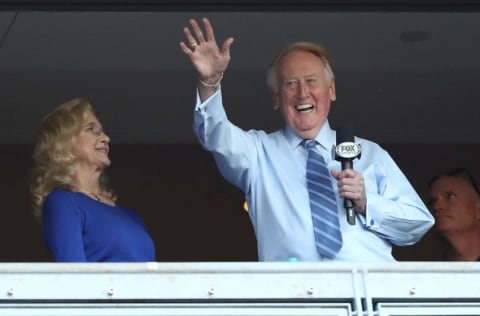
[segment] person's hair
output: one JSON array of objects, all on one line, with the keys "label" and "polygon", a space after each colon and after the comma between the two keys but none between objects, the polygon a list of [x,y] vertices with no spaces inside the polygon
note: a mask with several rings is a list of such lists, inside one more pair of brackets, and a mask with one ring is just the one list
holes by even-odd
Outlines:
[{"label": "person's hair", "polygon": [[441,173],[437,174],[428,180],[427,185],[428,183],[428,188],[431,188],[436,181],[443,177],[455,177],[460,178],[466,181],[476,192],[480,197],[480,188],[477,182],[471,173],[468,168],[462,167],[457,168],[451,169]]},{"label": "person's hair", "polygon": [[[74,175],[78,167],[74,157],[71,152],[75,137],[80,132],[84,125],[86,116],[89,112],[95,114],[93,108],[88,100],[81,98],[76,98],[60,105],[44,117],[40,125],[39,133],[34,147],[33,156],[33,166],[31,176],[31,184],[30,191],[33,202],[33,212],[36,217],[41,217],[43,203],[46,196],[55,189],[64,189],[70,191],[75,191],[77,184]],[[99,183],[102,192],[108,195],[115,201],[117,198],[116,194],[110,185],[106,174],[103,171],[100,176]]]},{"label": "person's hair", "polygon": [[322,46],[312,42],[303,42],[295,42],[290,44],[281,50],[276,56],[273,61],[270,65],[267,71],[267,85],[271,91],[276,92],[278,87],[277,76],[277,67],[278,65],[286,55],[294,51],[302,51],[309,52],[319,57],[322,61],[325,67],[326,75],[329,80],[333,80],[335,77],[333,71],[333,61],[330,54],[326,48]]}]

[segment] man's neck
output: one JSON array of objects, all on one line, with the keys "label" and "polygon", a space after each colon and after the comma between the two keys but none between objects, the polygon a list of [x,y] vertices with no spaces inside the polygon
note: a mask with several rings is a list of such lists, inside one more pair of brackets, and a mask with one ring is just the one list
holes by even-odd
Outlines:
[{"label": "man's neck", "polygon": [[448,261],[477,261],[480,256],[480,229],[471,233],[465,233],[446,236],[445,235],[447,244],[445,250],[445,259]]}]

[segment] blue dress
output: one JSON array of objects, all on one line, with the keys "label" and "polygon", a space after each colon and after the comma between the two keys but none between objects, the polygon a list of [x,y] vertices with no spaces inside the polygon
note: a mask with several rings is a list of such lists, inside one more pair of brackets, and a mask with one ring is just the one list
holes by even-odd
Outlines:
[{"label": "blue dress", "polygon": [[82,193],[58,189],[51,192],[44,201],[42,220],[43,228],[43,237],[46,245],[56,262],[140,262],[155,261],[155,246],[145,227],[144,222],[137,212],[118,206],[111,206],[97,201]]}]

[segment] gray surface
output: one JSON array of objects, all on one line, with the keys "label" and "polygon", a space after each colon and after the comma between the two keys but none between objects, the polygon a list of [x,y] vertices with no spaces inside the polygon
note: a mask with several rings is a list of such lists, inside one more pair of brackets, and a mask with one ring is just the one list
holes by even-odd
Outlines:
[{"label": "gray surface", "polygon": [[180,50],[178,44],[183,38],[182,27],[186,25],[189,17],[209,17],[216,28],[218,41],[233,35],[232,60],[223,83],[226,106],[231,119],[241,127],[271,130],[281,126],[280,115],[273,111],[264,78],[265,69],[277,50],[289,41],[312,40],[328,46],[334,58],[337,81],[337,100],[332,108],[331,125],[354,125],[358,135],[382,142],[480,142],[480,131],[478,127],[480,95],[477,85],[480,81],[480,46],[477,33],[480,28],[480,13],[416,12],[269,12],[207,12],[14,12],[2,11],[0,15],[0,35],[2,39],[0,50],[0,143],[27,143],[32,141],[41,118],[55,106],[73,97],[84,96],[92,101],[113,142],[124,143],[196,143],[191,127],[196,77],[188,59]]}]

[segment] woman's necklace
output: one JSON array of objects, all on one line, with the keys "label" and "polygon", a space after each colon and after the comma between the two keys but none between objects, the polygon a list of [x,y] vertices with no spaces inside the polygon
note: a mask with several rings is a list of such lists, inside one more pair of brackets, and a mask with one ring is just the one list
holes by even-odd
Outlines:
[{"label": "woman's necklace", "polygon": [[92,193],[97,201],[100,202],[101,202],[101,199],[99,195],[95,193]]},{"label": "woman's necklace", "polygon": [[77,191],[84,194],[97,201],[111,206],[115,206],[115,201],[107,194],[102,193],[104,192],[97,192],[81,191]]},{"label": "woman's necklace", "polygon": [[89,192],[83,191],[82,192],[91,197],[92,197],[99,202],[102,202],[102,198],[101,200],[100,195],[102,195],[102,193]]}]

